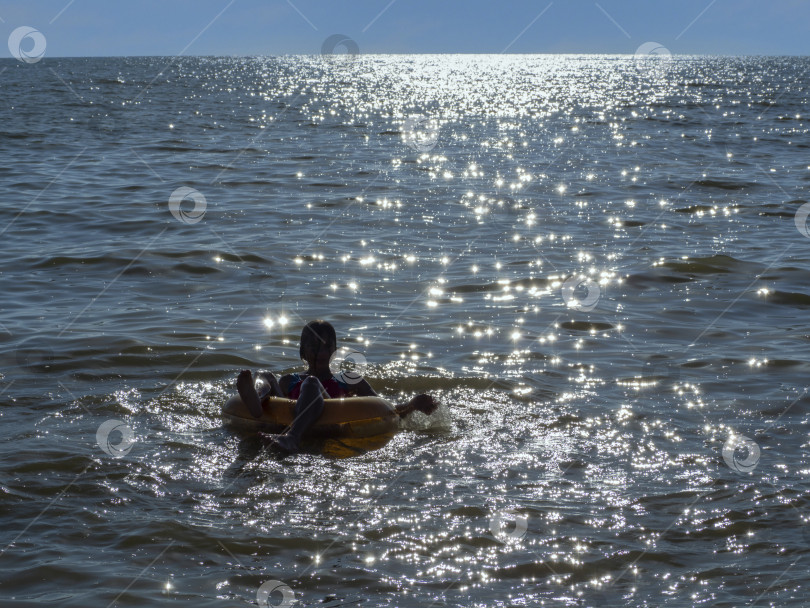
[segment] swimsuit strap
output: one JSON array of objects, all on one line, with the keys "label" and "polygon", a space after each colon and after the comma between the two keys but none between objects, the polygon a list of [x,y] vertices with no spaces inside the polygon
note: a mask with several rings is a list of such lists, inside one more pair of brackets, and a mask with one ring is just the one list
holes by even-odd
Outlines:
[{"label": "swimsuit strap", "polygon": [[289,395],[293,388],[302,382],[301,377],[296,373],[290,374],[292,378],[287,388],[287,394]]}]

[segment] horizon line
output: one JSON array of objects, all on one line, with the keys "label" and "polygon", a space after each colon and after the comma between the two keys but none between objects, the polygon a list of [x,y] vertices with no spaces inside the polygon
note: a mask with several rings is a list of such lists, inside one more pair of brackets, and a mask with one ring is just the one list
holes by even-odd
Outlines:
[{"label": "horizon line", "polygon": [[[690,53],[646,54],[607,52],[577,52],[557,53],[545,52],[523,53],[519,52],[513,53],[445,52],[381,52],[379,53],[359,53],[355,54],[341,53],[334,54],[312,53],[249,54],[187,54],[183,55],[169,54],[98,55],[51,55],[42,57],[40,61],[51,59],[132,58],[168,57],[183,58],[267,58],[290,57],[350,57],[354,60],[366,56],[491,56],[501,57],[514,56],[598,56],[629,57],[641,60],[651,60],[655,61],[676,58],[709,57],[752,57],[769,58],[788,57],[799,58],[810,57],[810,54],[798,54],[784,53],[780,54],[744,53]],[[15,62],[20,61],[14,57],[2,57],[0,59]]]}]

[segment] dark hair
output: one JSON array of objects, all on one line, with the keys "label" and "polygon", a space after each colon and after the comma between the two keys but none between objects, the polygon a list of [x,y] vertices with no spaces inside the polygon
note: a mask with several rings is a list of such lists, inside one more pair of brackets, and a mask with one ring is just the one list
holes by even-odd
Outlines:
[{"label": "dark hair", "polygon": [[334,345],[336,350],[337,344],[336,333],[334,328],[329,322],[322,320],[315,320],[307,323],[302,330],[300,341],[299,354],[301,359],[308,362],[305,356],[306,350],[312,350],[316,352],[323,346]]}]

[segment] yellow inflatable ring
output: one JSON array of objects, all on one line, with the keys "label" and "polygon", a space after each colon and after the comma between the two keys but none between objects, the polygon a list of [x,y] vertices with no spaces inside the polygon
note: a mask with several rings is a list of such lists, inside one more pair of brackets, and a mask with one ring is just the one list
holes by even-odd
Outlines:
[{"label": "yellow inflatable ring", "polygon": [[[399,427],[399,416],[391,403],[379,397],[348,397],[336,399],[326,399],[323,413],[305,436],[331,438],[341,438],[346,437],[363,438],[394,433]],[[296,400],[276,397],[266,397],[262,402],[263,415],[259,418],[255,418],[238,395],[231,398],[223,407],[222,414],[227,422],[242,429],[279,433],[284,432],[293,421]]]}]

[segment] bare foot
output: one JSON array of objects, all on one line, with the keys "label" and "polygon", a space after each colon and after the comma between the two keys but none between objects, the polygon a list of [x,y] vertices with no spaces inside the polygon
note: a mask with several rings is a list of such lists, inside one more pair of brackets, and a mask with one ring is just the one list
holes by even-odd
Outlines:
[{"label": "bare foot", "polygon": [[298,442],[292,436],[284,434],[274,435],[260,432],[259,437],[266,446],[288,454],[292,454],[297,453],[300,449]]},{"label": "bare foot", "polygon": [[261,412],[261,401],[255,389],[252,376],[250,370],[243,370],[238,376],[236,384],[239,395],[242,400],[251,412]]}]

